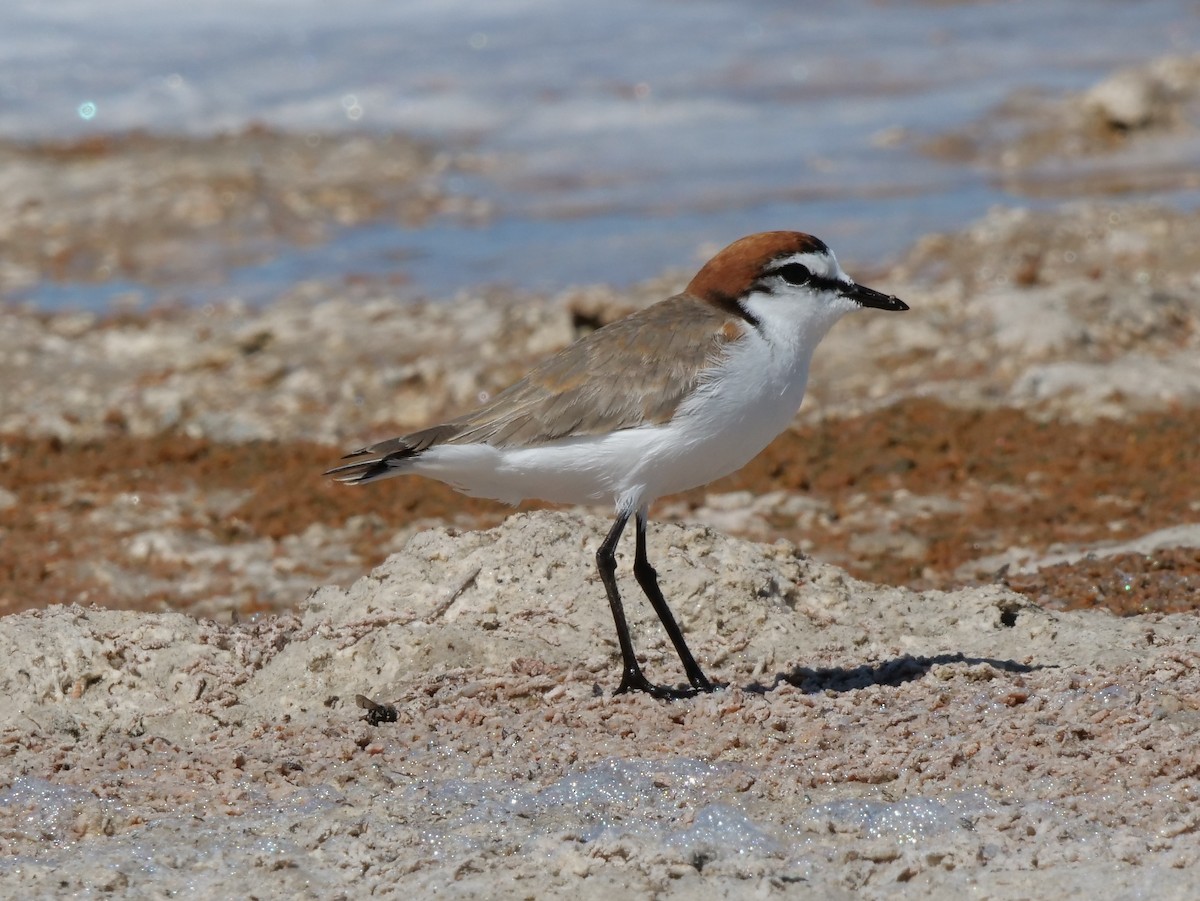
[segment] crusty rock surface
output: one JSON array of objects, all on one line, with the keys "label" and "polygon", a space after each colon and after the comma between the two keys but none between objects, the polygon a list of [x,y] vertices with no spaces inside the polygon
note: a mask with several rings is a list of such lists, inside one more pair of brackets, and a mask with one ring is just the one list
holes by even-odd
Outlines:
[{"label": "crusty rock surface", "polygon": [[[700,661],[730,688],[679,703],[609,694],[618,674],[612,627],[601,587],[591,576],[591,551],[608,526],[602,519],[539,511],[487,532],[429,531],[349,589],[320,588],[297,613],[226,626],[183,616],[58,607],[6,618],[1,638],[0,745],[9,784],[0,791],[0,891],[8,897],[93,891],[262,897],[412,896],[599,897],[618,893],[678,897],[774,896],[804,887],[817,897],[889,897],[901,888],[927,897],[1136,896],[1188,898],[1200,856],[1197,828],[1200,621],[1193,614],[1120,619],[1105,613],[1052,613],[1000,587],[923,594],[861,583],[782,544],[754,545],[698,527],[656,526],[649,550]],[[668,643],[623,570],[635,638],[654,678],[681,678]],[[369,724],[353,698],[359,693],[393,709],[394,721]]]}]

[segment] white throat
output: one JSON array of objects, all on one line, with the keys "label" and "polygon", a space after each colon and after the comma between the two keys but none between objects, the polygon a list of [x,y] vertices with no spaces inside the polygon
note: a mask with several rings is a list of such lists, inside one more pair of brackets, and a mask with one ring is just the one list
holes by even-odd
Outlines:
[{"label": "white throat", "polygon": [[808,364],[819,343],[842,317],[859,308],[854,302],[832,292],[818,292],[798,288],[796,293],[804,295],[792,298],[760,293],[750,294],[744,303],[748,312],[758,320],[759,325],[755,330],[775,352],[793,356],[807,374]]}]

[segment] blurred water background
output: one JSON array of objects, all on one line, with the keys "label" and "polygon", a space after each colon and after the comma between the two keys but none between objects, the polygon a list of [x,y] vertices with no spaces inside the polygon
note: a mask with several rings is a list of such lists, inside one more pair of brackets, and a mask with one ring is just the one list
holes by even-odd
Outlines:
[{"label": "blurred water background", "polygon": [[[996,204],[1035,202],[1011,196],[987,171],[920,153],[922,140],[982,118],[1019,88],[1058,92],[1084,89],[1118,67],[1200,47],[1200,5],[1182,0],[1039,0],[1035,2],[917,2],[913,0],[851,0],[841,3],[711,0],[399,0],[211,0],[189,4],[146,0],[10,0],[0,6],[0,140],[65,139],[137,129],[155,133],[211,134],[259,123],[296,132],[404,132],[490,159],[479,175],[452,175],[449,189],[488,200],[494,213],[481,223],[443,216],[417,229],[387,221],[337,230],[321,246],[279,247],[269,262],[221,273],[220,295],[267,299],[300,279],[382,275],[402,264],[414,294],[440,296],[483,282],[541,291],[594,280],[622,284],[697,262],[699,250],[763,228],[800,228],[826,237],[848,265],[877,268],[925,232],[959,227]],[[21,292],[21,298],[43,307],[99,305],[115,286],[42,283]]]}]

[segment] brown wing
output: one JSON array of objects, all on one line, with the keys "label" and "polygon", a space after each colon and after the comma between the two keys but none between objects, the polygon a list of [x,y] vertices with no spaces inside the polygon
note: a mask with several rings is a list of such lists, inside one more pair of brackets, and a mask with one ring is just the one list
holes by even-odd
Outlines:
[{"label": "brown wing", "polygon": [[570,435],[593,435],[670,420],[683,399],[696,387],[703,371],[721,360],[724,348],[743,335],[744,320],[728,310],[683,293],[595,331],[546,360],[479,409],[448,422],[357,450],[345,457],[356,461],[326,472],[344,482],[361,483],[396,474],[408,460],[437,444],[485,443],[494,446],[535,446]]},{"label": "brown wing", "polygon": [[697,386],[701,372],[720,360],[723,348],[742,335],[741,322],[722,309],[683,293],[601,328],[538,365],[519,381],[498,394],[481,408],[452,422],[461,429],[443,441],[448,444],[485,443],[495,446],[537,445],[570,435],[595,435],[671,419],[681,401]]}]

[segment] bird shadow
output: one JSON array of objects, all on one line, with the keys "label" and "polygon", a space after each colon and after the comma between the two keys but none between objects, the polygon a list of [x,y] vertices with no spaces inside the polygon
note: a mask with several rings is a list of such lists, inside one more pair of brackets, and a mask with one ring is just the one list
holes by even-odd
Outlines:
[{"label": "bird shadow", "polygon": [[1009,660],[967,656],[961,653],[920,656],[905,655],[878,663],[849,667],[814,668],[801,666],[776,674],[770,682],[756,681],[742,687],[748,693],[766,694],[787,683],[808,694],[827,692],[839,693],[859,690],[872,686],[897,686],[925,677],[935,665],[962,663],[970,665],[986,664],[998,670],[1013,673],[1026,673],[1053,667],[1053,665],[1028,665]]}]

